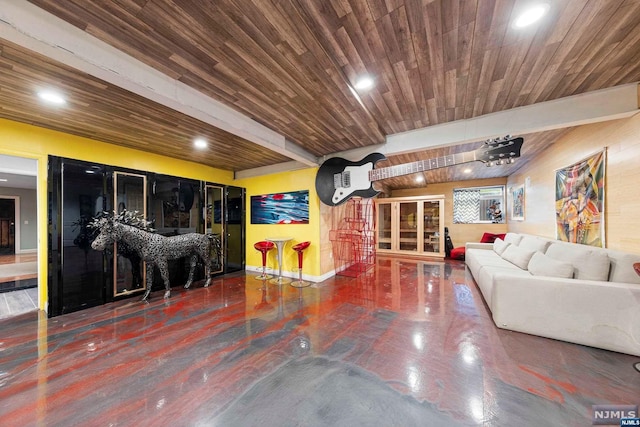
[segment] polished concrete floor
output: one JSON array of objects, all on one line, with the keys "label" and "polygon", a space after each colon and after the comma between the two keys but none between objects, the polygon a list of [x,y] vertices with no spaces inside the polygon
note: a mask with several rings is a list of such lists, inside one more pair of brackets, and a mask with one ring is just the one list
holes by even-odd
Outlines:
[{"label": "polished concrete floor", "polygon": [[131,299],[49,319],[41,313],[31,313],[0,321],[0,424],[4,426],[353,426],[591,426],[594,404],[640,404],[640,374],[632,367],[640,358],[495,328],[478,289],[461,261],[423,261],[379,257],[373,270],[357,278],[337,277],[303,289],[262,283],[243,273],[215,279],[209,288],[175,289],[167,302],[155,291],[149,304]]}]

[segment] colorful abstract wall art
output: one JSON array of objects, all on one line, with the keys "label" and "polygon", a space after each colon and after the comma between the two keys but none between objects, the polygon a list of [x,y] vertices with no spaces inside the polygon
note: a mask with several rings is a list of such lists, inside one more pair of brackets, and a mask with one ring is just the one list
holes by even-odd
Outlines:
[{"label": "colorful abstract wall art", "polygon": [[557,236],[558,240],[600,247],[605,247],[604,222],[604,194],[605,164],[606,150],[596,154],[573,165],[556,171],[556,212]]},{"label": "colorful abstract wall art", "polygon": [[309,224],[309,190],[251,196],[251,224]]}]

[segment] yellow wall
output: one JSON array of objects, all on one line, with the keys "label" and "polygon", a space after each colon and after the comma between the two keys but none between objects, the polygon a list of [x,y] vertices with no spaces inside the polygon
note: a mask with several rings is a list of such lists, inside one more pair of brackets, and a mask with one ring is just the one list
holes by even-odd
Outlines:
[{"label": "yellow wall", "polygon": [[501,185],[506,185],[507,178],[495,178],[493,179],[470,180],[450,182],[434,184],[428,184],[423,188],[396,190],[393,191],[391,197],[402,197],[426,195],[445,195],[444,225],[449,228],[449,233],[453,243],[454,247],[463,246],[467,242],[479,242],[484,232],[499,234],[507,232],[507,224],[453,224],[453,189],[460,188]]},{"label": "yellow wall", "polygon": [[[234,185],[246,188],[247,209],[246,216],[246,261],[247,267],[258,267],[262,265],[260,253],[253,248],[253,244],[268,237],[288,236],[293,239],[287,243],[283,252],[283,272],[289,272],[289,277],[298,273],[297,253],[290,249],[294,244],[309,240],[311,244],[304,254],[303,275],[321,276],[320,257],[320,202],[315,191],[315,185],[316,167],[300,170],[273,174],[254,178],[235,180]],[[278,224],[251,224],[250,200],[251,196],[302,190],[309,190],[309,224],[282,225]],[[267,265],[273,269],[277,269],[275,249],[268,254]]]},{"label": "yellow wall", "polygon": [[0,119],[0,153],[34,159],[38,160],[37,202],[38,248],[38,273],[41,286],[39,286],[39,308],[45,309],[47,298],[46,278],[47,274],[47,165],[47,155],[52,155],[146,171],[225,184],[233,184],[233,173],[182,160],[146,153],[101,142],[11,121]]},{"label": "yellow wall", "polygon": [[509,177],[508,187],[525,183],[525,221],[509,221],[509,230],[556,238],[555,219],[555,171],[588,157],[606,147],[607,153],[605,183],[605,237],[606,247],[640,254],[640,223],[637,216],[640,211],[640,113],[630,118],[581,126],[570,131],[516,173]]}]

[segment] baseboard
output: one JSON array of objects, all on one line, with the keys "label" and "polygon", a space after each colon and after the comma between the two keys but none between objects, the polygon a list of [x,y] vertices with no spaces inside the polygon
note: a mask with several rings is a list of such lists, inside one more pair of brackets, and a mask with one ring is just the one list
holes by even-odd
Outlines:
[{"label": "baseboard", "polygon": [[25,289],[36,288],[38,284],[38,278],[31,278],[29,279],[24,279],[0,283],[0,293],[11,292]]},{"label": "baseboard", "polygon": [[[303,273],[302,278],[307,281],[312,282],[321,282],[335,275],[335,269],[320,276],[314,276]],[[258,273],[258,274],[262,272],[262,266],[252,266],[248,265],[244,267],[246,271],[254,272]],[[283,271],[282,276],[291,278],[296,279],[298,278],[298,273],[289,271]],[[273,269],[267,268],[267,274],[273,275],[277,275],[278,271]]]}]

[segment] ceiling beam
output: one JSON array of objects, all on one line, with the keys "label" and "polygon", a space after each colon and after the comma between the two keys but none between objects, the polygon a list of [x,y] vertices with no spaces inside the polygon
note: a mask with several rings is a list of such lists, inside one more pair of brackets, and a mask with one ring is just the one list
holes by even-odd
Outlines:
[{"label": "ceiling beam", "polygon": [[0,154],[0,173],[6,173],[20,175],[37,176],[37,160],[28,158]]},{"label": "ceiling beam", "polygon": [[522,135],[629,117],[639,112],[638,83],[633,83],[614,87],[507,110],[481,116],[475,118],[457,121],[387,136],[385,144],[378,151],[388,156],[414,152],[440,147],[485,140],[506,135]]},{"label": "ceiling beam", "polygon": [[297,161],[291,161],[267,166],[249,169],[238,171],[234,173],[234,179],[242,179],[255,177],[267,175],[284,172],[288,172],[296,170],[305,169],[309,167],[309,166]]},{"label": "ceiling beam", "polygon": [[[610,88],[485,115],[471,119],[452,122],[386,136],[386,143],[339,152],[319,158],[320,163],[332,157],[343,157],[349,160],[357,161],[374,152],[378,152],[388,156],[416,152],[433,148],[485,141],[490,138],[501,137],[509,134],[515,136],[629,117],[639,112],[640,102],[640,84],[633,83]],[[237,172],[236,177],[251,177],[276,172],[283,172],[293,165],[298,170],[300,163],[289,162],[280,164],[275,168],[259,168]]]},{"label": "ceiling beam", "polygon": [[317,166],[317,158],[311,153],[285,139],[282,135],[212,98],[160,72],[49,13],[23,0],[0,0],[0,37],[54,60],[58,61],[102,80],[240,137],[309,166]]},{"label": "ceiling beam", "polygon": [[501,137],[509,134],[515,136],[629,117],[640,112],[640,86],[637,82],[619,86],[521,107],[485,115],[470,119],[451,122],[387,136],[384,144],[359,148],[335,153],[320,158],[320,163],[332,157],[343,157],[349,160],[357,161],[374,152],[378,152],[389,156],[417,152],[430,149],[473,142],[482,142],[490,138]]}]

